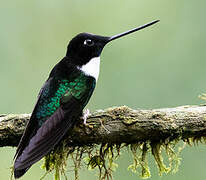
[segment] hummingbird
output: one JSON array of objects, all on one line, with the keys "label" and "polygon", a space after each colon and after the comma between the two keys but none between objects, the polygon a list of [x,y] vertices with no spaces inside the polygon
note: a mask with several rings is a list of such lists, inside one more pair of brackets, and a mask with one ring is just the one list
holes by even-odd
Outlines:
[{"label": "hummingbird", "polygon": [[66,55],[58,64],[56,64],[50,73],[48,78],[40,90],[37,101],[18,146],[14,158],[15,159],[14,166],[14,177],[19,178],[25,174],[29,168],[52,150],[74,126],[82,115],[84,107],[86,106],[95,88],[98,79],[100,67],[100,56],[103,49],[107,43],[119,38],[157,23],[160,20],[157,20],[130,30],[120,34],[109,37],[105,36],[96,35],[88,33],[81,33],[76,36],[68,43]]}]

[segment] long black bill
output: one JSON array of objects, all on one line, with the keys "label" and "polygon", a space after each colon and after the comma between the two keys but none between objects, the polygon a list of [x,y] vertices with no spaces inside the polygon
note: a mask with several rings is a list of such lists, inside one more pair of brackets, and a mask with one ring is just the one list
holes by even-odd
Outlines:
[{"label": "long black bill", "polygon": [[109,38],[108,42],[112,41],[113,40],[117,39],[121,37],[129,34],[137,31],[143,29],[152,25],[158,22],[159,22],[159,20],[155,20],[155,21],[149,23],[136,28],[130,30],[117,35],[115,35]]}]

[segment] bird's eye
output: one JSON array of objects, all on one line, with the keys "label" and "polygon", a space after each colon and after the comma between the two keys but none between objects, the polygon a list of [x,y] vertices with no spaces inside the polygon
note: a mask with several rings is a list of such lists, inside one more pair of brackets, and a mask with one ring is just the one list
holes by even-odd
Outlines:
[{"label": "bird's eye", "polygon": [[91,39],[87,39],[84,41],[84,45],[91,46],[95,45],[94,44],[94,43]]}]

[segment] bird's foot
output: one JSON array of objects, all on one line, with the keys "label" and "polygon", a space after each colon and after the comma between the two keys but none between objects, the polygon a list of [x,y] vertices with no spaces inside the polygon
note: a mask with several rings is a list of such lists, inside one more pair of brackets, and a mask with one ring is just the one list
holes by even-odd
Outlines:
[{"label": "bird's foot", "polygon": [[82,117],[81,117],[83,120],[83,124],[86,125],[88,125],[86,123],[87,119],[90,114],[90,113],[89,109],[86,109],[83,113]]}]

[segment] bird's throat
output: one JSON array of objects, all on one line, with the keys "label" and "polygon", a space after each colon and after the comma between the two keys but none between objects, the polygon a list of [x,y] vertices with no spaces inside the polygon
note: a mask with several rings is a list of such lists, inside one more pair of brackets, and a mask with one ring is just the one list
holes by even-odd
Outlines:
[{"label": "bird's throat", "polygon": [[94,77],[96,80],[97,81],[98,79],[100,67],[100,57],[95,57],[91,59],[87,64],[83,65],[80,67],[77,68],[79,69],[86,75]]}]

